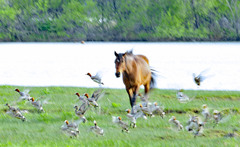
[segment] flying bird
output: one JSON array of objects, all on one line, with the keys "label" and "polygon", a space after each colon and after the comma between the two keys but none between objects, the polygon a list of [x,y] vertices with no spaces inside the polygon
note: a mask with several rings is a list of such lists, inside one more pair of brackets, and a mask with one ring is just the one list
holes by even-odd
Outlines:
[{"label": "flying bird", "polygon": [[29,90],[28,89],[23,91],[22,93],[19,89],[15,89],[15,91],[19,93],[20,97],[19,96],[19,100],[29,100],[31,98],[29,92]]},{"label": "flying bird", "polygon": [[207,77],[205,73],[209,70],[207,69],[203,71],[198,75],[197,76],[194,72],[193,74],[193,78],[195,83],[199,86],[200,86],[203,81],[207,78],[212,76],[214,75],[208,75]]},{"label": "flying bird", "polygon": [[92,74],[88,73],[85,75],[87,75],[95,82],[101,85],[105,85],[104,84],[101,80],[101,77],[99,73],[97,73],[94,77]]},{"label": "flying bird", "polygon": [[90,104],[91,105],[95,107],[95,108],[99,106],[97,102],[98,100],[104,96],[104,91],[103,93],[101,88],[99,89],[94,91],[91,97],[89,97],[88,93],[85,93],[85,97],[86,96],[88,101]]},{"label": "flying bird", "polygon": [[73,107],[75,108],[75,113],[83,122],[84,124],[87,120],[84,115],[88,108],[88,107],[87,103],[83,103],[78,109],[78,106]]}]

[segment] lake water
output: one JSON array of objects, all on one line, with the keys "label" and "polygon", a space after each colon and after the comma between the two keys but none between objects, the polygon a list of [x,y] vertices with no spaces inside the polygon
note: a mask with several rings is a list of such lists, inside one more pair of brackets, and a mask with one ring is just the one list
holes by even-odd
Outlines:
[{"label": "lake water", "polygon": [[[94,74],[101,71],[102,76],[102,80],[107,88],[125,88],[121,78],[115,78],[114,51],[121,52],[132,49],[134,54],[142,54],[147,56],[150,62],[150,66],[157,70],[159,75],[157,81],[158,83],[157,88],[166,89],[193,89],[216,90],[240,90],[240,61],[240,43],[154,43],[116,43],[86,42],[85,44],[77,43],[0,43],[0,85],[42,86],[66,86],[89,87],[95,87],[99,86],[91,80],[86,74],[88,72]],[[198,89],[193,80],[193,73],[199,74],[203,70],[207,78]]]}]

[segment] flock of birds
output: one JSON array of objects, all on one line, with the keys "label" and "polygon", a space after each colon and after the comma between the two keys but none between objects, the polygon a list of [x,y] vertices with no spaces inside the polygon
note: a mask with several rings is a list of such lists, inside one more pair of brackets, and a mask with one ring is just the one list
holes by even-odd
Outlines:
[{"label": "flock of birds", "polygon": [[[201,135],[205,136],[203,135],[204,126],[212,120],[213,124],[213,128],[215,127],[221,122],[227,121],[229,119],[230,115],[224,115],[223,110],[221,111],[219,111],[215,109],[214,108],[211,115],[209,108],[206,104],[203,104],[201,113],[203,118],[203,121],[200,116],[195,116],[189,115],[189,120],[187,121],[186,130],[190,132],[193,132],[194,136],[195,137]],[[184,103],[192,101],[196,97],[190,98],[186,95],[183,93],[183,89],[181,89],[177,92],[176,96],[180,103]],[[197,77],[196,74],[193,74],[194,83],[195,82],[197,86],[200,86],[201,84],[207,77],[202,74],[206,72],[206,70],[197,75]],[[184,128],[182,124],[181,124],[179,120],[177,120],[175,116],[171,116],[173,117],[169,119],[169,123],[170,122],[176,126],[177,130],[183,130]],[[233,128],[233,133],[229,133],[224,136],[225,137],[235,137],[236,135],[234,132],[238,130]]]},{"label": "flock of birds", "polygon": [[[80,123],[85,123],[87,120],[85,116],[84,116],[86,112],[90,109],[96,109],[99,107],[98,100],[102,98],[105,94],[101,85],[103,85],[100,74],[97,74],[94,76],[89,73],[86,74],[94,81],[99,84],[100,88],[94,91],[90,98],[88,93],[81,95],[78,92],[74,94],[78,97],[81,104],[80,106],[74,106],[76,116],[78,116],[79,120],[72,122],[65,120],[63,125],[61,126],[61,130],[72,138],[73,137],[77,137],[79,133],[78,127]],[[129,128],[137,128],[137,119],[139,118],[148,119],[148,117],[154,117],[154,114],[160,115],[163,119],[165,117],[164,106],[160,105],[156,102],[149,102],[147,98],[143,96],[139,93],[138,96],[140,98],[141,102],[135,105],[132,109],[132,113],[130,109],[126,110],[127,115],[126,115],[130,122],[131,123],[124,122],[120,116],[112,116],[112,122],[116,124],[121,128],[122,132],[129,132]],[[200,116],[193,116],[189,115],[189,119],[185,128],[188,131],[193,133],[195,137],[200,135],[204,135],[203,132],[205,124],[213,120],[214,124],[213,127],[217,126],[223,119],[223,113],[217,110],[213,110],[212,116],[207,105],[203,103],[201,112],[203,119],[203,121]],[[20,97],[19,97],[18,101],[26,100],[27,101],[40,112],[44,112],[43,105],[48,103],[47,100],[42,101],[40,100],[35,100],[35,98],[30,96],[29,91],[30,90],[26,90],[22,92],[18,89],[14,90],[19,93]],[[6,113],[14,117],[22,120],[23,121],[27,121],[23,114],[24,112],[18,108],[11,106],[7,103],[6,105],[9,109]],[[195,98],[190,98],[184,94],[182,89],[177,92],[176,96],[180,103],[189,102]],[[95,119],[93,122],[94,126],[90,126],[92,127],[88,128],[98,136],[104,135],[104,130],[97,125],[97,121]],[[174,115],[168,121],[173,127],[179,131],[184,129],[183,125],[178,121]],[[206,77],[201,74],[197,76],[193,73],[195,83],[199,86]],[[236,134],[230,133],[226,136],[232,137]]]}]

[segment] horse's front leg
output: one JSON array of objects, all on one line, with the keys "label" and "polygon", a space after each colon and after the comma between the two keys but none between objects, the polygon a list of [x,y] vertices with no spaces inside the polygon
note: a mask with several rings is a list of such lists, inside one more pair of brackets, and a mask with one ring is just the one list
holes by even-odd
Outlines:
[{"label": "horse's front leg", "polygon": [[132,88],[126,88],[126,90],[128,94],[130,102],[131,107],[133,107],[132,101],[133,93]]},{"label": "horse's front leg", "polygon": [[[131,103],[132,103],[132,109],[133,107],[136,103],[136,97],[137,97],[140,86],[137,86],[133,88],[133,95]],[[134,113],[133,111],[132,113]]]}]

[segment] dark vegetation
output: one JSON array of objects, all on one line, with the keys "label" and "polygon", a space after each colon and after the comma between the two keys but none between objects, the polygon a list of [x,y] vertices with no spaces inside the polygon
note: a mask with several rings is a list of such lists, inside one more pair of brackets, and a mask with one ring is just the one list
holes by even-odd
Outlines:
[{"label": "dark vegetation", "polygon": [[61,0],[0,0],[0,41],[37,41],[41,42],[46,41],[52,42],[65,41],[71,41],[71,42],[84,40],[91,41],[236,41],[240,40],[239,34],[240,24],[240,0],[140,0]]}]

